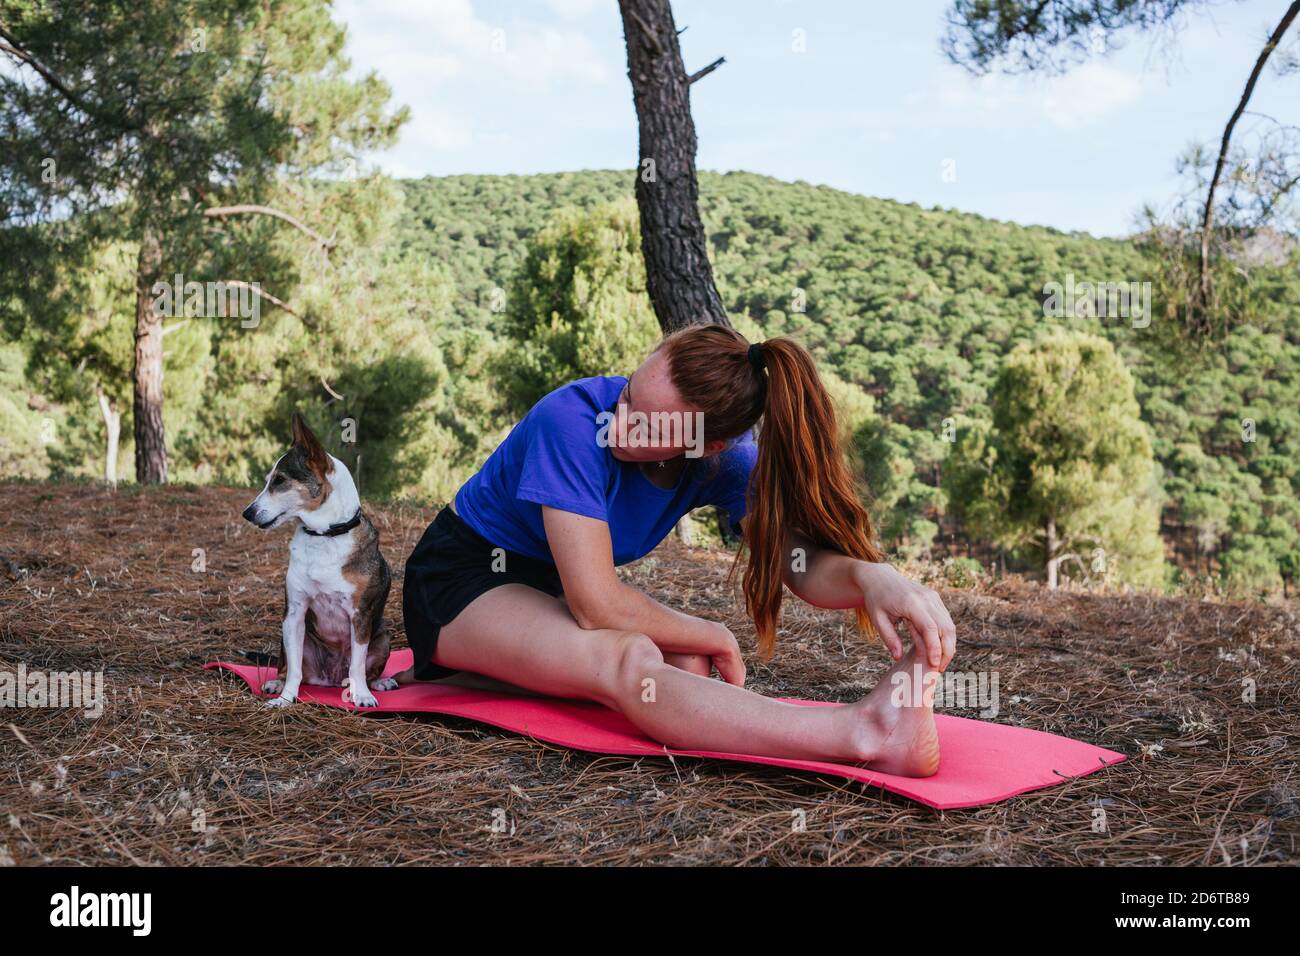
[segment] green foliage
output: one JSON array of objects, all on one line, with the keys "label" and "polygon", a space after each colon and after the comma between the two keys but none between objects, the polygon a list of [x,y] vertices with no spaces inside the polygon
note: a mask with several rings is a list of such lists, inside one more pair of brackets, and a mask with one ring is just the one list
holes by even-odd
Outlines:
[{"label": "green foliage", "polygon": [[1293,550],[1283,554],[1278,561],[1280,575],[1287,586],[1293,586],[1300,577],[1300,550]]},{"label": "green foliage", "polygon": [[960,589],[974,587],[984,579],[984,569],[978,560],[966,557],[948,558],[943,564],[943,575],[945,583],[950,587]]},{"label": "green foliage", "polygon": [[992,390],[992,423],[958,438],[948,473],[950,498],[972,532],[985,535],[1013,552],[1033,554],[1042,565],[1071,553],[1086,568],[1092,555],[1101,554],[1107,571],[1127,582],[1153,587],[1163,581],[1162,546],[1157,532],[1159,503],[1150,441],[1135,400],[1131,376],[1107,340],[1080,333],[1053,332],[1011,351]]},{"label": "green foliage", "polygon": [[519,345],[503,356],[505,364],[499,371],[509,412],[518,417],[550,390],[573,379],[598,375],[630,374],[660,340],[660,330],[647,294],[636,204],[631,198],[587,212],[568,209],[557,214],[545,228],[528,242],[528,252],[511,285],[503,332]]},{"label": "green foliage", "polygon": [[[22,67],[0,74],[0,133],[7,144],[0,159],[0,252],[20,254],[0,272],[0,315],[10,336],[25,343],[33,376],[59,401],[100,404],[126,416],[131,388],[136,298],[159,282],[241,282],[293,303],[304,326],[318,330],[330,321],[351,280],[368,277],[366,259],[381,247],[400,210],[400,193],[381,177],[360,174],[363,154],[392,144],[407,113],[388,110],[389,88],[374,74],[352,79],[343,50],[346,33],[324,0],[110,0],[91,6],[24,2],[6,5],[6,30],[45,73],[38,77]],[[246,332],[236,320],[192,316],[165,327],[163,417],[170,452],[182,455],[171,475],[182,480],[247,477],[243,462],[263,427],[264,402],[228,400],[248,383],[218,364],[225,338]],[[280,356],[264,347],[277,337],[261,336],[253,377],[268,385]],[[213,460],[205,439],[212,434],[211,404],[224,406],[217,433],[239,438]],[[313,344],[326,355],[341,343],[328,337]],[[139,254],[140,249],[158,249],[160,263]],[[204,388],[216,384],[218,399],[207,403]],[[23,251],[32,242],[44,256]],[[255,398],[275,399],[273,388]]]},{"label": "green foliage", "polygon": [[51,463],[45,447],[62,431],[63,410],[50,407],[50,402],[37,398],[45,410],[31,407],[25,374],[28,354],[18,343],[0,343],[0,473],[46,479],[51,473]]},{"label": "green foliage", "polygon": [[1119,46],[1118,34],[1126,29],[1147,30],[1164,26],[1185,9],[1204,5],[1206,0],[954,0],[947,16],[948,29],[941,44],[951,61],[978,73],[986,72],[996,63],[1009,72],[1043,69],[1049,72],[1060,71],[1089,56],[1110,51]]},{"label": "green foliage", "polygon": [[[846,385],[837,402],[867,402],[846,415],[878,526],[893,550],[921,555],[930,547],[939,517],[959,510],[966,523],[982,502],[948,480],[951,433],[968,443],[992,426],[991,395],[1004,359],[1016,346],[1054,328],[1088,332],[1109,341],[1130,372],[1137,406],[1159,464],[1168,545],[1200,574],[1258,575],[1257,588],[1279,580],[1276,562],[1300,546],[1300,407],[1300,283],[1293,269],[1258,266],[1250,270],[1250,322],[1230,328],[1219,348],[1182,352],[1171,347],[1158,262],[1135,243],[1004,223],[741,173],[702,174],[701,203],[718,282],[733,323],[750,338],[793,333],[813,351],[823,371]],[[395,349],[423,354],[431,370],[428,397],[409,396],[393,406],[420,421],[418,442],[431,459],[418,475],[406,467],[392,485],[378,474],[379,449],[360,448],[366,493],[424,494],[443,501],[481,462],[513,421],[499,412],[511,387],[497,360],[521,350],[510,322],[520,316],[551,319],[548,311],[525,312],[514,281],[530,255],[540,234],[556,267],[607,280],[601,294],[637,315],[642,280],[627,251],[636,234],[613,211],[632,194],[633,173],[600,171],[532,176],[463,176],[403,182],[397,198],[388,187],[358,184],[346,203],[310,182],[284,185],[308,193],[308,209],[352,208],[339,231],[341,256],[331,253],[328,270],[301,244],[289,258],[302,264],[289,285],[273,288],[322,329],[321,333],[268,306],[258,331],[227,328],[213,341],[194,418],[175,433],[177,468],[192,479],[253,483],[284,447],[288,408],[299,404],[336,437],[344,408],[320,386],[320,375],[350,402],[354,395],[334,380],[344,374],[358,399],[383,383],[353,385],[360,368]],[[1100,317],[1044,317],[1044,286],[1072,274],[1081,281],[1155,282],[1151,326]],[[226,225],[242,247],[267,241],[299,243],[299,233],[251,220]],[[594,371],[575,334],[552,335],[539,338],[569,370]],[[560,291],[558,314],[582,324],[606,321]],[[630,347],[599,371],[629,372],[643,353]],[[34,343],[7,322],[7,341],[28,354]],[[33,251],[20,271],[40,276],[47,260]],[[595,234],[615,237],[603,249],[576,241]],[[165,389],[182,388],[185,372],[169,370]],[[372,410],[356,411],[363,444]],[[70,353],[53,363],[72,371],[81,360]],[[100,428],[94,406],[85,406],[87,429]],[[357,275],[354,294],[336,273]],[[31,390],[56,398],[41,380]],[[1274,560],[1260,562],[1260,541]],[[555,371],[551,387],[570,373]]]}]

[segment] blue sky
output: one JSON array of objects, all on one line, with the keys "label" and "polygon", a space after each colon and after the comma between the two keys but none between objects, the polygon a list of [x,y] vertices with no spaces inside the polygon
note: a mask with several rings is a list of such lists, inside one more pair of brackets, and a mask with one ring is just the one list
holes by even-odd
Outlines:
[{"label": "blue sky", "polygon": [[[701,170],[740,169],[877,196],[1104,235],[1126,235],[1144,201],[1166,206],[1179,190],[1175,160],[1193,141],[1216,145],[1264,39],[1287,7],[1285,0],[1222,0],[1187,16],[1180,31],[1156,35],[1124,34],[1122,49],[1056,76],[974,78],[948,63],[938,48],[948,3],[937,0],[673,0],[688,71],[725,55],[727,63],[691,88]],[[631,168],[636,162],[636,124],[616,0],[338,0],[336,14],[347,26],[355,71],[378,70],[413,114],[399,146],[373,159],[394,176],[545,172],[600,168]],[[1296,79],[1264,74],[1251,108],[1295,123]]]}]

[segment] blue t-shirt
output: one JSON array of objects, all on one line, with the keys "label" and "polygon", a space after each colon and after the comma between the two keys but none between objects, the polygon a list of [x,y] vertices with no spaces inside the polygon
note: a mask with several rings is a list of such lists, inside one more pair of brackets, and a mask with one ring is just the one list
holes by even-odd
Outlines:
[{"label": "blue t-shirt", "polygon": [[619,461],[597,438],[600,412],[612,412],[627,381],[626,377],[592,377],[565,384],[539,400],[501,443],[478,472],[463,485],[455,499],[455,511],[475,531],[494,545],[541,560],[553,561],[542,519],[542,505],[605,521],[609,527],[615,564],[622,565],[646,555],[665,538],[683,515],[695,508],[712,504],[723,508],[736,528],[745,511],[746,490],[758,449],[750,432],[734,440],[715,457],[688,458],[676,487],[666,490],[649,481],[637,463]]}]

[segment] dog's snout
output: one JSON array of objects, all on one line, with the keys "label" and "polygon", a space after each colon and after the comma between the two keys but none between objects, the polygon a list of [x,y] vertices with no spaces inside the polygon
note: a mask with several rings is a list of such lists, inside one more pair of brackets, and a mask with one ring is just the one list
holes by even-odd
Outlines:
[{"label": "dog's snout", "polygon": [[242,513],[242,517],[246,520],[255,524],[259,523],[257,520],[256,501],[247,506]]}]

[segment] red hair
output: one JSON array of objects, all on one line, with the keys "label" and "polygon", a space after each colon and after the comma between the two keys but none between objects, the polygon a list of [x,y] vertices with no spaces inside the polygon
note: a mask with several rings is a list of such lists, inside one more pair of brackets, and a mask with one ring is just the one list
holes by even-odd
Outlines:
[{"label": "red hair", "polygon": [[[772,338],[757,346],[765,372],[750,361],[750,344],[735,330],[719,325],[700,325],[673,332],[659,346],[668,359],[672,381],[684,399],[704,413],[705,440],[733,439],[762,421],[757,439],[758,453],[748,488],[744,541],[732,574],[747,551],[743,581],[746,609],[755,625],[761,655],[769,658],[775,646],[777,622],[783,597],[783,570],[793,555],[785,555],[785,531],[796,530],[816,544],[865,561],[879,562],[884,559],[845,456],[833,403],[807,350],[789,338]],[[855,614],[859,630],[869,635],[875,631],[866,611],[859,607]]]}]

